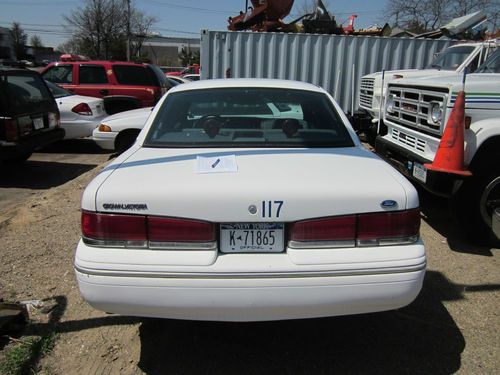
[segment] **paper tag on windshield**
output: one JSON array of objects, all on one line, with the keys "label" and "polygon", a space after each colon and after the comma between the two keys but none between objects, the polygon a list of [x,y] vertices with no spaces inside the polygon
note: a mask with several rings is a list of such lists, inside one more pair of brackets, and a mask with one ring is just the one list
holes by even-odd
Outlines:
[{"label": "paper tag on windshield", "polygon": [[238,171],[235,155],[228,155],[224,156],[208,157],[197,156],[195,172],[198,173],[230,173]]}]

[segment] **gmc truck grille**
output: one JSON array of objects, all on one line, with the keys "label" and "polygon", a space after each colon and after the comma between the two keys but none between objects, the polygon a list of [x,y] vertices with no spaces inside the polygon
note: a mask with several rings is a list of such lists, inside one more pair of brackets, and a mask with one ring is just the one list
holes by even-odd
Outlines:
[{"label": "gmc truck grille", "polygon": [[372,109],[373,97],[374,78],[362,78],[361,81],[359,97],[360,106],[365,108]]},{"label": "gmc truck grille", "polygon": [[[444,125],[444,117],[446,114],[446,107],[448,99],[448,90],[444,89],[440,90],[436,88],[416,87],[408,87],[393,85],[389,85],[388,94],[388,100],[392,97],[394,104],[392,112],[385,111],[386,120],[390,121],[399,125],[415,129],[433,135],[441,136]],[[438,123],[435,123],[430,119],[431,107],[437,103],[441,106],[443,119]]]}]

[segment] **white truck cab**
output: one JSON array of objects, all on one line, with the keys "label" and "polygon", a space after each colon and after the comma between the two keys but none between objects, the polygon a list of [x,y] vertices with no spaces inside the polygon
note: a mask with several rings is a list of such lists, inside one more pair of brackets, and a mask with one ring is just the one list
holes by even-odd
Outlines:
[{"label": "white truck cab", "polygon": [[395,79],[404,78],[412,78],[436,76],[446,77],[453,76],[458,73],[462,73],[466,68],[468,72],[474,72],[487,58],[491,53],[495,51],[500,43],[496,39],[478,43],[464,43],[456,44],[447,48],[436,56],[432,62],[426,67],[422,69],[414,69],[385,71],[384,78],[382,80],[383,72],[378,72],[363,76],[361,80],[359,95],[359,107],[370,115],[374,123],[378,122],[380,109],[385,97],[388,83]]},{"label": "white truck cab", "polygon": [[376,152],[387,159],[408,177],[419,183],[433,193],[451,197],[456,215],[465,232],[474,238],[474,242],[482,242],[490,237],[500,241],[500,48],[474,73],[466,76],[465,91],[466,100],[465,106],[464,155],[463,163],[472,173],[471,177],[464,178],[456,174],[439,172],[428,170],[423,164],[433,162],[457,96],[463,87],[463,74],[390,80],[387,87],[387,96],[384,112],[384,123],[387,127],[387,134],[376,136]]}]

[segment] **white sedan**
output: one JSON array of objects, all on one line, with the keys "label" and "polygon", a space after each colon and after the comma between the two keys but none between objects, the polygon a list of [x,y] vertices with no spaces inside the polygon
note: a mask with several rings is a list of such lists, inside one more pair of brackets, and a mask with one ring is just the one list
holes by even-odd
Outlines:
[{"label": "white sedan", "polygon": [[92,135],[92,131],[100,124],[101,120],[107,116],[104,107],[104,103],[102,99],[93,97],[76,95],[48,81],[45,80],[57,103],[60,113],[61,126],[65,131],[65,135],[64,139],[71,139],[87,137]]},{"label": "white sedan", "polygon": [[226,79],[202,81],[172,88],[157,104],[134,145],[105,168],[87,187],[82,197],[82,237],[77,246],[74,265],[80,290],[85,300],[99,310],[127,315],[182,319],[228,321],[256,321],[320,317],[397,309],[412,302],[421,289],[426,267],[425,247],[419,236],[420,215],[417,191],[401,174],[361,145],[344,114],[328,93],[317,86],[294,81]]},{"label": "white sedan", "polygon": [[101,148],[121,152],[127,150],[135,141],[138,135],[152,111],[153,107],[146,107],[122,112],[109,116],[102,120],[100,125],[93,130],[92,134],[92,138]]}]

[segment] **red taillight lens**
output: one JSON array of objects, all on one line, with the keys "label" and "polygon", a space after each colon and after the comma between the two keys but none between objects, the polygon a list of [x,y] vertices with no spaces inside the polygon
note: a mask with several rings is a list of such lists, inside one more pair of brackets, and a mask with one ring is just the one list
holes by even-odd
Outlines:
[{"label": "red taillight lens", "polygon": [[295,241],[326,241],[349,240],[355,240],[356,220],[356,215],[351,215],[349,216],[344,216],[324,219],[310,220],[298,222],[293,224],[290,233],[290,240]]},{"label": "red taillight lens", "polygon": [[86,211],[82,211],[82,231],[83,237],[98,240],[112,240],[135,241],[146,241],[147,239],[146,217],[137,215],[100,214]]},{"label": "red taillight lens", "polygon": [[215,241],[215,225],[211,223],[191,220],[156,217],[148,217],[148,236],[150,241],[159,242],[206,242]]},{"label": "red taillight lens", "polygon": [[6,119],[4,120],[5,128],[5,136],[7,141],[14,141],[18,139],[18,131],[17,120],[13,119]]},{"label": "red taillight lens", "polygon": [[376,213],[359,215],[358,220],[358,230],[357,237],[360,241],[369,240],[389,238],[400,238],[414,236],[418,235],[420,226],[420,214],[419,209],[412,209],[403,211]]},{"label": "red taillight lens", "polygon": [[82,234],[85,242],[89,244],[107,247],[137,247],[144,248],[149,247],[157,249],[175,249],[182,248],[205,249],[213,248],[213,245],[207,246],[216,240],[215,224],[194,220],[158,217],[148,217],[140,215],[114,214],[104,214],[82,211]]},{"label": "red taillight lens", "polygon": [[71,111],[78,114],[83,115],[91,116],[93,113],[90,107],[87,103],[80,103],[73,107]]},{"label": "red taillight lens", "polygon": [[420,213],[418,208],[414,209],[401,211],[372,213],[316,219],[303,221],[292,224],[290,231],[290,247],[298,248],[331,247],[347,246],[350,244],[358,246],[373,246],[412,243],[418,240],[420,224]]}]

